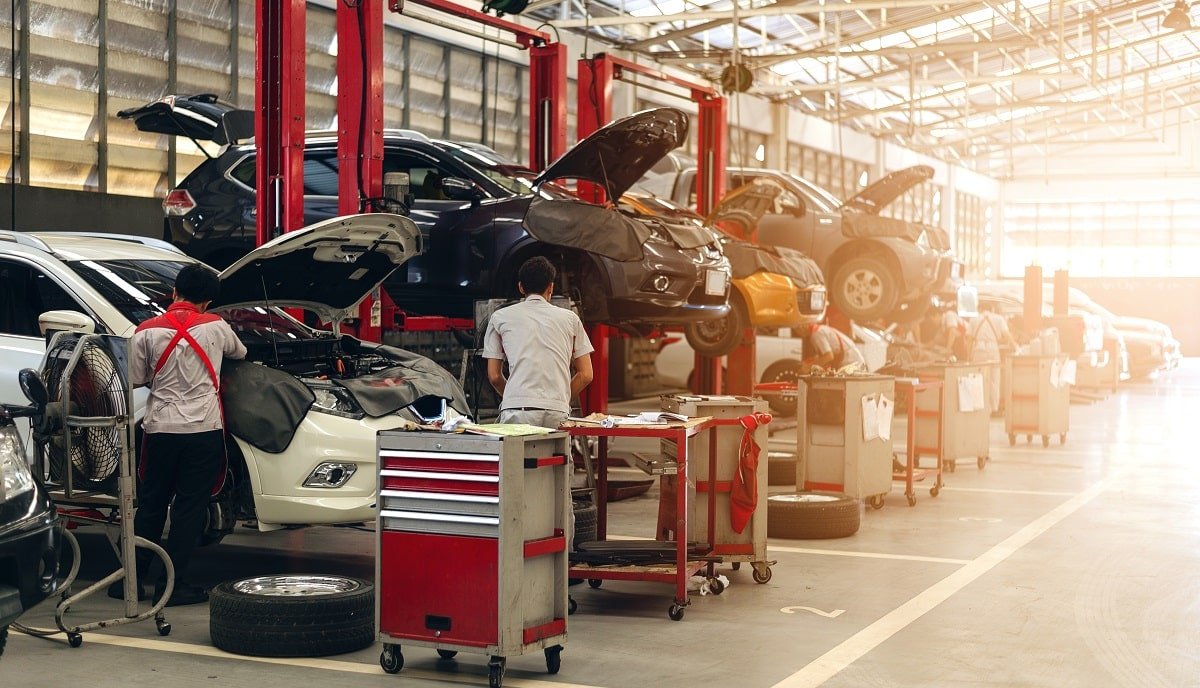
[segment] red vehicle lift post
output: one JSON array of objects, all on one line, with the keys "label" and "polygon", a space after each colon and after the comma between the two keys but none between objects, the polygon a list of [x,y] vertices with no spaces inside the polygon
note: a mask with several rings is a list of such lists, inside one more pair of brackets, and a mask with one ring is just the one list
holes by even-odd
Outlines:
[{"label": "red vehicle lift post", "polygon": [[299,229],[303,224],[303,175],[306,35],[305,0],[258,0],[255,10],[255,65],[257,78],[255,85],[255,137],[257,158],[256,181],[256,245],[262,245],[282,233]]}]

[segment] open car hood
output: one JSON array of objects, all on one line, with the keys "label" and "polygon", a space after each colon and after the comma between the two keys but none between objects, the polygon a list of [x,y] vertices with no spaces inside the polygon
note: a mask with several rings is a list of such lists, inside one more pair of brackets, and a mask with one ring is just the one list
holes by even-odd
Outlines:
[{"label": "open car hood", "polygon": [[844,202],[842,207],[868,214],[878,214],[880,210],[915,186],[934,177],[934,168],[924,165],[918,165],[892,172],[868,186]]},{"label": "open car hood", "polygon": [[211,308],[266,306],[297,307],[313,311],[324,320],[331,322],[343,319],[355,310],[360,302],[399,266],[423,250],[420,230],[409,218],[392,214],[372,213],[333,218],[281,236],[254,250],[220,273],[221,291]]},{"label": "open car hood", "polygon": [[758,245],[731,237],[727,237],[721,240],[723,251],[730,263],[733,279],[743,279],[761,271],[784,275],[792,279],[798,288],[806,288],[824,284],[824,277],[818,264],[801,252],[784,247]]},{"label": "open car hood", "polygon": [[609,200],[614,201],[619,198],[669,152],[686,142],[688,133],[688,116],[679,109],[663,107],[642,111],[617,120],[599,129],[575,145],[538,175],[534,184],[563,179],[575,179],[594,183],[604,188]]},{"label": "open car hood", "polygon": [[784,191],[784,187],[774,180],[764,177],[758,177],[726,194],[710,214],[707,219],[708,224],[738,232],[737,236],[742,238],[749,237],[765,214],[777,211],[777,199]]},{"label": "open car hood", "polygon": [[232,105],[219,102],[214,94],[202,94],[194,96],[167,96],[140,107],[118,111],[118,118],[131,119],[139,131],[187,137],[196,140],[207,140],[223,145],[236,143],[254,136],[254,115],[252,111],[235,109]]}]

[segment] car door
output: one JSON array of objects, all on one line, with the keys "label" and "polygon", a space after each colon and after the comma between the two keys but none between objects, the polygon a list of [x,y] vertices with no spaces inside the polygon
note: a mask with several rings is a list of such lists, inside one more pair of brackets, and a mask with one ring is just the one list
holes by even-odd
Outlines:
[{"label": "car door", "polygon": [[828,203],[815,193],[801,185],[793,185],[792,188],[805,204],[805,222],[797,224],[796,228],[801,234],[799,241],[807,246],[803,250],[821,266],[828,265],[828,259],[846,239],[841,230],[842,217],[840,211],[828,207]]},{"label": "car door", "polygon": [[402,172],[409,175],[409,186],[413,201],[409,216],[419,227],[425,240],[424,253],[411,259],[386,282],[389,294],[401,308],[414,313],[460,317],[472,317],[474,300],[490,297],[483,276],[491,274],[495,251],[493,231],[495,199],[485,197],[477,203],[447,198],[441,188],[441,180],[452,177],[472,181],[470,173],[454,162],[413,146],[401,146],[387,149],[384,162],[384,172]]}]

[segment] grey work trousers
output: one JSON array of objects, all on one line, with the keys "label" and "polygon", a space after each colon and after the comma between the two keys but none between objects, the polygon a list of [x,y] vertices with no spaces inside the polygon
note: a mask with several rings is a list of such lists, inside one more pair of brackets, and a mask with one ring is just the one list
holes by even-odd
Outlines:
[{"label": "grey work trousers", "polygon": [[566,420],[569,415],[565,412],[537,409],[528,410],[514,409],[502,409],[497,422],[505,424],[524,424],[553,429],[557,430]]}]

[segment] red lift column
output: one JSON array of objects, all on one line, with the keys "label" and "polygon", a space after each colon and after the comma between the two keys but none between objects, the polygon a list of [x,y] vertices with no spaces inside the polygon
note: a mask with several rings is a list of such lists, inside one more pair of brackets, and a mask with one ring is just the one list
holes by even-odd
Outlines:
[{"label": "red lift column", "polygon": [[567,47],[559,42],[540,45],[532,45],[528,48],[530,67],[530,148],[529,167],[536,171],[541,171],[566,151],[566,117]]},{"label": "red lift column", "polygon": [[[338,212],[342,215],[364,212],[364,200],[382,198],[383,128],[383,0],[359,0],[354,4],[339,2],[336,9],[338,51],[337,60],[338,170]],[[360,304],[356,334],[361,340],[381,342],[383,301],[378,290]]]},{"label": "red lift column", "polygon": [[306,35],[305,0],[258,0],[255,11],[256,37],[255,135],[257,159],[256,185],[256,244],[260,245],[283,233],[300,228],[303,224],[303,173]]}]

